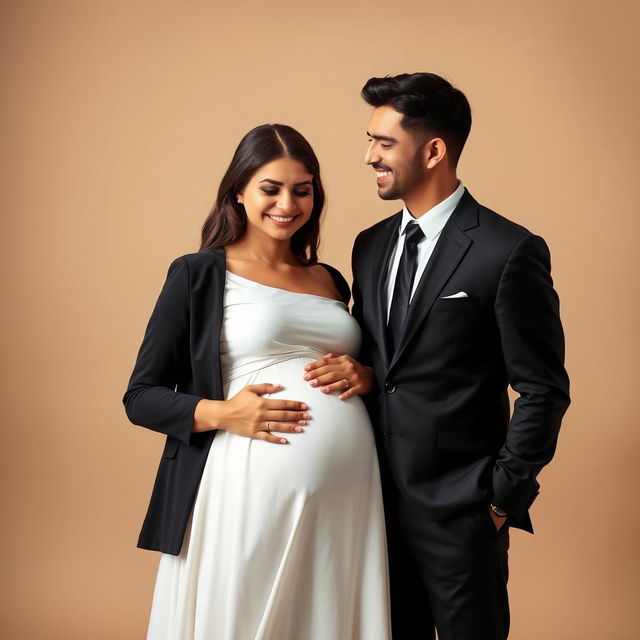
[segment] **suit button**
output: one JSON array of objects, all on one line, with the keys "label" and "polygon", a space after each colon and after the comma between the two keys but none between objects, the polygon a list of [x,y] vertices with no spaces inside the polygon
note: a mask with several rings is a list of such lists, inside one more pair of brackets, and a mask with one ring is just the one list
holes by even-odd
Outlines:
[{"label": "suit button", "polygon": [[396,387],[393,383],[389,382],[385,382],[385,392],[389,394],[391,394],[395,392],[396,391]]}]

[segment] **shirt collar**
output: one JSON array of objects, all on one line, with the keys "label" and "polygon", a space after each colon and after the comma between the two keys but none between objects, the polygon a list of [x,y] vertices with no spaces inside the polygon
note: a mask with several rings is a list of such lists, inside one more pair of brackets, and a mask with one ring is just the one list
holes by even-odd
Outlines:
[{"label": "shirt collar", "polygon": [[465,188],[460,181],[458,186],[452,194],[432,208],[416,219],[409,212],[405,204],[403,208],[402,217],[398,235],[402,236],[409,222],[416,222],[421,228],[426,238],[430,240],[435,239],[442,230],[444,226],[463,196]]}]

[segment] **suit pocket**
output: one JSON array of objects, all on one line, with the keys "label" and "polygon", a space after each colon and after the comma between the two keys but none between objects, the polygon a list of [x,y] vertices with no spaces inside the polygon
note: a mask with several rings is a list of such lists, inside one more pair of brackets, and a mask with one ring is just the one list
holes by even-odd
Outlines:
[{"label": "suit pocket", "polygon": [[483,505],[483,518],[485,521],[485,525],[488,526],[488,530],[491,535],[502,536],[508,533],[509,529],[508,518],[504,518],[499,529],[497,528],[489,509],[488,505]]},{"label": "suit pocket", "polygon": [[434,312],[472,312],[475,308],[475,302],[473,298],[467,297],[465,298],[439,298],[434,303],[431,310]]},{"label": "suit pocket", "polygon": [[170,436],[167,437],[162,455],[162,458],[175,458],[178,449],[181,441]]}]

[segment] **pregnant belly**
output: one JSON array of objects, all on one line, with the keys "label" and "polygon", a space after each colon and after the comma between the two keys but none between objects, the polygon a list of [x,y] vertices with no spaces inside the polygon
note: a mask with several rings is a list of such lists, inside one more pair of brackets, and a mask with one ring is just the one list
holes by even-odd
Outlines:
[{"label": "pregnant belly", "polygon": [[372,466],[376,464],[374,439],[367,412],[360,398],[354,397],[344,401],[338,400],[338,393],[324,394],[303,380],[303,367],[312,360],[308,358],[295,358],[230,381],[225,388],[226,398],[232,397],[247,385],[266,383],[282,384],[283,390],[265,397],[298,401],[307,403],[311,417],[302,433],[286,433],[289,444],[281,445],[243,437],[223,431],[215,437],[212,447],[213,456],[224,457],[224,465],[233,464],[238,474],[249,474],[253,482],[269,482],[270,489],[279,494],[303,491],[307,494],[329,489],[346,490],[350,485],[371,482]]}]

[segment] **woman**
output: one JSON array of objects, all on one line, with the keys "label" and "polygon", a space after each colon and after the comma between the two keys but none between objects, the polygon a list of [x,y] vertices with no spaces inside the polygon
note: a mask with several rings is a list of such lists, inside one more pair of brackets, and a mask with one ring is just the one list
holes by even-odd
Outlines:
[{"label": "woman", "polygon": [[[386,549],[378,470],[372,432],[364,406],[355,393],[366,393],[372,384],[371,373],[347,355],[314,388],[304,368],[328,352],[356,355],[361,332],[346,308],[350,294],[346,282],[335,269],[317,262],[319,226],[324,197],[317,158],[306,140],[294,129],[281,125],[264,125],[251,130],[241,141],[220,186],[216,203],[204,225],[200,252],[175,259],[151,317],[124,400],[129,420],[168,435],[138,546],[163,552],[156,581],[148,639],[265,640],[385,639],[389,637]],[[326,392],[330,382],[348,391],[340,396]]]}]

